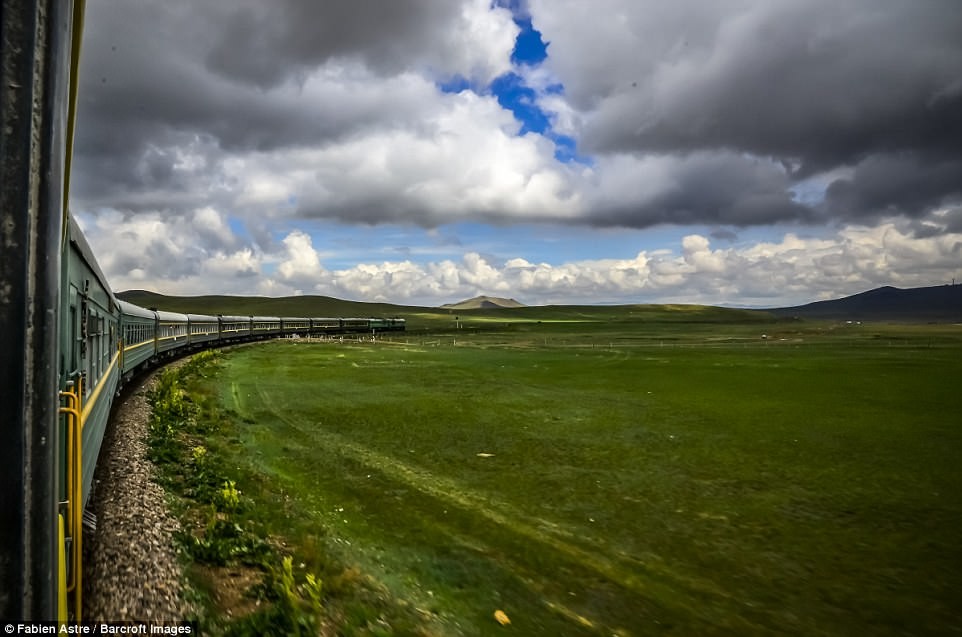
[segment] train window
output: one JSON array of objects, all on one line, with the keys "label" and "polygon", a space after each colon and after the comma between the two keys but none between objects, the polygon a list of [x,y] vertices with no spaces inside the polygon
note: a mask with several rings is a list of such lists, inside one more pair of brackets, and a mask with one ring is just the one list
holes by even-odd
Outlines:
[{"label": "train window", "polygon": [[150,325],[139,323],[125,324],[125,347],[134,346],[142,344],[150,339]]}]

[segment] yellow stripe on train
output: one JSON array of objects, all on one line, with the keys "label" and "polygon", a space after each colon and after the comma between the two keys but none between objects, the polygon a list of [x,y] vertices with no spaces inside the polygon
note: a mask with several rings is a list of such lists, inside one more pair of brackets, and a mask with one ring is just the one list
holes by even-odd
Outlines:
[{"label": "yellow stripe on train", "polygon": [[119,355],[119,351],[114,355],[107,369],[102,375],[97,385],[89,397],[85,400],[81,417],[81,428],[84,425],[110,375],[116,366]]}]

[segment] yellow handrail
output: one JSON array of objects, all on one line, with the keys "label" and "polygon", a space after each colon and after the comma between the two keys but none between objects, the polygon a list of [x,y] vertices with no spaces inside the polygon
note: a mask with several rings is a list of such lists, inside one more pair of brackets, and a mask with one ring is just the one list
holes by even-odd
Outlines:
[{"label": "yellow handrail", "polygon": [[[67,596],[66,561],[62,550],[58,552],[58,578],[57,621],[62,627],[66,624],[68,616],[67,609]],[[65,521],[62,514],[58,514],[57,518],[58,522],[58,546],[63,547],[65,544]]]},{"label": "yellow handrail", "polygon": [[66,416],[67,432],[67,468],[66,472],[67,484],[67,528],[73,540],[70,559],[71,570],[65,591],[74,593],[74,609],[76,621],[81,621],[82,607],[82,491],[83,487],[82,472],[82,418],[83,376],[77,378],[75,386],[60,392],[60,397],[67,403],[58,410]]}]

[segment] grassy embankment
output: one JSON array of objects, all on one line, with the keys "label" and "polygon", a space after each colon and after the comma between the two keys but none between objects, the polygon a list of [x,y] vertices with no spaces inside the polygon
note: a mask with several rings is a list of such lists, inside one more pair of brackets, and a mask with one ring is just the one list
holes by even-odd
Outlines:
[{"label": "grassy embankment", "polygon": [[[493,311],[437,336],[394,335],[391,342],[273,343],[231,349],[213,375],[193,381],[191,393],[203,405],[208,447],[247,502],[242,524],[277,552],[293,555],[295,588],[306,573],[317,573],[324,587],[324,620],[345,634],[401,633],[558,635],[631,634],[853,634],[945,633],[960,624],[954,600],[962,582],[957,568],[962,502],[960,483],[962,340],[958,327],[777,323],[696,308],[660,308],[659,313],[604,318],[597,308],[545,314],[528,307],[504,317]],[[502,609],[513,623],[502,628],[491,615]]]}]

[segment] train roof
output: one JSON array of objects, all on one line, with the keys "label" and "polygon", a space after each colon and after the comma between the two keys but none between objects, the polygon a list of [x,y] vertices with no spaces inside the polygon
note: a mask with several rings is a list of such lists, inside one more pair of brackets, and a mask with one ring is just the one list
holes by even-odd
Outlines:
[{"label": "train roof", "polygon": [[184,314],[172,312],[161,310],[157,310],[157,315],[160,320],[186,322],[188,317]]},{"label": "train roof", "polygon": [[74,245],[82,258],[98,280],[101,285],[107,292],[112,302],[116,303],[118,300],[115,296],[107,280],[98,263],[96,258],[79,225],[72,215],[68,215],[68,234],[70,243]]},{"label": "train roof", "polygon": [[145,318],[155,319],[156,317],[154,311],[149,310],[129,302],[117,299],[117,304],[122,314],[130,316],[135,316]]}]

